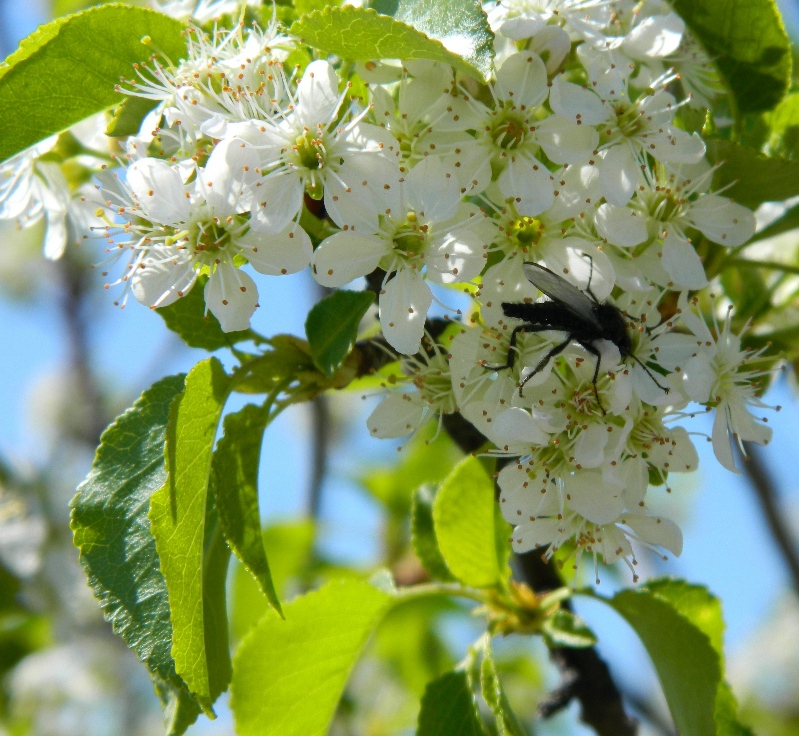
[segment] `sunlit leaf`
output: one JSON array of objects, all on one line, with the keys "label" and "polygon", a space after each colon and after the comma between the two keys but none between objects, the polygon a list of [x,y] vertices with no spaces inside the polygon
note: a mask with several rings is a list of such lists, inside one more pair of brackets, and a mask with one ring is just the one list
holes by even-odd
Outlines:
[{"label": "sunlit leaf", "polygon": [[229,379],[218,360],[210,358],[196,365],[186,378],[184,393],[173,402],[170,412],[167,439],[168,480],[151,498],[149,517],[169,595],[173,635],[172,653],[177,671],[191,690],[207,708],[219,692],[215,691],[209,667],[203,608],[204,531],[211,470],[212,451],[220,418],[230,387]]},{"label": "sunlit leaf", "polygon": [[374,629],[392,602],[392,597],[364,582],[349,580],[330,584],[285,606],[285,621],[270,611],[240,645],[234,658],[231,706],[239,736],[303,736],[326,733],[351,670]]},{"label": "sunlit leaf", "polygon": [[463,583],[477,587],[493,586],[502,578],[497,555],[494,525],[494,485],[478,458],[467,456],[443,482],[436,496],[433,511],[434,524],[440,550],[451,572]]},{"label": "sunlit leaf", "polygon": [[[120,102],[124,95],[114,90],[121,78],[134,77],[134,63],[144,62],[158,49],[175,61],[185,54],[184,25],[166,15],[145,8],[108,4],[95,7],[71,16],[62,17],[40,28],[21,42],[19,49],[6,59],[6,66],[0,66],[0,162],[40,141]],[[147,46],[142,41],[146,36],[151,41]]]}]

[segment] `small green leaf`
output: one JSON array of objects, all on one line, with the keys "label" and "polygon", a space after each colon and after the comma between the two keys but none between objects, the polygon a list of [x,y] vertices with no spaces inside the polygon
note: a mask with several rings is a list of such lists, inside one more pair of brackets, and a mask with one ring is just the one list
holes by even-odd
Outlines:
[{"label": "small green leaf", "polygon": [[188,346],[213,351],[252,338],[252,332],[248,330],[224,333],[216,316],[206,311],[203,292],[208,276],[200,276],[189,292],[168,306],[155,310],[163,318],[167,328],[179,335]]},{"label": "small green leaf", "polygon": [[217,427],[231,384],[220,362],[214,358],[209,358],[196,365],[186,378],[184,393],[174,401],[170,410],[166,448],[168,468],[168,481],[151,496],[149,517],[169,595],[173,633],[172,655],[178,673],[206,708],[214,698],[206,648],[203,603],[204,528],[213,448]]},{"label": "small green leaf", "polygon": [[[0,67],[0,162],[38,142],[120,102],[124,95],[114,90],[121,78],[134,77],[134,63],[146,61],[157,49],[175,60],[185,55],[184,24],[165,15],[148,9],[107,3],[57,20],[41,27],[21,42],[19,49],[6,59],[6,65]],[[152,40],[148,46],[141,42],[145,36]]]},{"label": "small green leaf", "polygon": [[476,701],[470,687],[467,675],[464,671],[454,671],[446,674],[428,684],[421,701],[421,707],[418,720],[417,736],[487,736],[481,720]]},{"label": "small green leaf", "polygon": [[352,668],[370,636],[392,602],[392,597],[361,581],[348,580],[326,585],[319,590],[299,598],[285,606],[285,621],[270,611],[243,641],[236,652],[230,702],[238,736],[303,736],[326,733]]},{"label": "small green leaf", "polygon": [[774,108],[788,91],[791,78],[791,48],[775,0],[673,0],[672,5],[714,60],[733,95],[741,114],[766,111]]},{"label": "small green leaf", "polygon": [[350,352],[356,340],[359,323],[375,299],[374,293],[339,290],[328,297],[320,301],[310,311],[304,324],[314,364],[329,377],[333,376]]},{"label": "small green leaf", "polygon": [[[338,8],[329,7],[302,17],[291,26],[290,32],[316,49],[354,61],[361,60],[365,61],[387,58],[412,59],[427,59],[448,64],[470,76],[484,78],[484,71],[466,60],[460,48],[455,52],[449,51],[441,41],[429,38],[411,26],[369,9],[346,6]],[[472,39],[465,39],[470,45],[466,53],[476,55],[476,49],[471,48]]]},{"label": "small green leaf", "polygon": [[636,632],[646,648],[656,669],[678,732],[695,736],[743,736],[748,731],[737,722],[737,704],[723,677],[722,639],[723,625],[720,602],[703,587],[666,579],[651,582],[639,589],[622,591],[609,600],[603,599],[627,620]]},{"label": "small green leaf", "polygon": [[167,712],[168,734],[182,734],[196,719],[200,709],[177,674],[171,652],[173,635],[166,582],[161,572],[155,543],[147,516],[151,494],[165,484],[167,476],[164,457],[164,445],[170,404],[183,391],[185,375],[163,378],[142,394],[132,407],[114,421],[103,433],[90,474],[80,486],[71,503],[71,527],[82,565],[105,616],[114,630],[147,666]]},{"label": "small green leaf", "polygon": [[592,646],[597,643],[596,637],[587,625],[581,618],[566,610],[560,609],[545,620],[542,628],[542,632],[548,646],[552,648],[559,647],[584,648]]},{"label": "small green leaf", "polygon": [[494,491],[493,482],[478,459],[468,456],[460,463],[443,482],[436,496],[433,509],[434,526],[440,549],[450,571],[464,584],[479,587],[488,587],[500,581],[501,575],[495,542],[494,517]]},{"label": "small green leaf", "polygon": [[224,420],[224,435],[218,442],[212,463],[212,470],[215,481],[214,486],[222,529],[230,547],[258,583],[270,604],[282,615],[280,604],[273,582],[263,542],[258,497],[258,476],[263,435],[269,419],[268,407],[249,404],[237,413],[227,415]]},{"label": "small green leaf", "polygon": [[425,485],[418,489],[414,495],[411,519],[411,535],[414,551],[424,567],[434,578],[444,581],[455,581],[454,577],[447,566],[438,546],[435,534],[433,519],[433,508],[434,494],[431,486]]},{"label": "small green leaf", "polygon": [[159,100],[130,96],[124,99],[114,110],[105,133],[110,137],[121,137],[138,135],[143,121],[147,114],[157,106]]},{"label": "small green leaf", "polygon": [[480,676],[481,694],[494,715],[499,736],[526,736],[526,732],[519,722],[508,701],[500,682],[493,657],[488,655],[483,658],[480,667]]},{"label": "small green leaf", "polygon": [[462,57],[473,67],[481,72],[484,79],[488,78],[493,70],[493,49],[494,35],[489,26],[487,17],[480,3],[473,0],[379,0],[371,6],[378,12],[385,14],[414,28],[429,38],[440,41],[445,47]]},{"label": "small green leaf", "polygon": [[716,138],[707,141],[708,157],[711,163],[723,163],[716,172],[714,178],[714,190],[731,184],[723,193],[739,203],[753,209],[766,201],[781,201],[799,194],[799,162],[767,157],[756,150],[739,145],[729,141]]}]

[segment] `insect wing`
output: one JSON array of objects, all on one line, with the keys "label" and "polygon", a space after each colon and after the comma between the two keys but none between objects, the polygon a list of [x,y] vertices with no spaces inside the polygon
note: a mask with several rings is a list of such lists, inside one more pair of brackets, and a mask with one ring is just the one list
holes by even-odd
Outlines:
[{"label": "insect wing", "polygon": [[564,307],[577,317],[601,330],[602,326],[596,317],[595,310],[596,303],[583,291],[545,267],[536,263],[526,262],[523,267],[526,278],[537,288],[554,302]]}]

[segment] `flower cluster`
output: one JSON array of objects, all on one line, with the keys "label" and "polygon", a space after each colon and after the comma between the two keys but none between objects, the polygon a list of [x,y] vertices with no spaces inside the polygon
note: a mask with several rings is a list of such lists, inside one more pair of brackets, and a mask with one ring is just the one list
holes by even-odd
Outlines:
[{"label": "flower cluster", "polygon": [[[511,541],[518,552],[544,546],[550,556],[562,547],[604,562],[636,562],[631,541],[680,554],[682,533],[673,521],[650,514],[645,498],[651,485],[667,487],[669,473],[692,472],[699,461],[688,431],[674,422],[690,416],[692,402],[717,412],[711,440],[722,465],[735,470],[730,440],[766,443],[770,437],[754,387],[761,375],[726,315],[716,315],[701,249],[743,245],[755,232],[753,213],[712,188],[713,173],[702,138],[684,124],[687,109],[710,107],[721,89],[712,64],[668,4],[657,0],[503,0],[485,5],[496,39],[495,73],[483,86],[438,62],[369,62],[348,78],[328,60],[309,60],[280,25],[190,28],[186,57],[176,62],[154,57],[120,91],[155,102],[138,135],[127,138],[117,171],[105,168],[90,200],[100,218],[83,229],[107,240],[105,267],[122,306],[130,296],[153,309],[177,301],[205,276],[204,302],[226,331],[244,330],[258,305],[258,286],[248,270],[273,277],[309,269],[321,285],[338,288],[365,276],[378,292],[381,335],[402,361],[404,376],[368,420],[375,437],[405,437],[431,418],[458,412],[486,437],[486,452],[502,459],[498,480],[504,517],[516,527]],[[65,185],[59,166],[42,157],[52,142],[0,167],[0,217],[49,218],[47,254],[57,257],[79,217],[71,202],[88,200]],[[470,293],[474,309],[437,343],[424,335],[432,301],[449,307],[448,290]],[[230,9],[228,2],[202,2],[193,9],[197,23]],[[531,268],[540,268],[560,290],[556,296],[530,278]],[[161,4],[164,11],[184,18],[192,9],[183,1]],[[621,324],[613,334],[602,325],[603,313]]]}]

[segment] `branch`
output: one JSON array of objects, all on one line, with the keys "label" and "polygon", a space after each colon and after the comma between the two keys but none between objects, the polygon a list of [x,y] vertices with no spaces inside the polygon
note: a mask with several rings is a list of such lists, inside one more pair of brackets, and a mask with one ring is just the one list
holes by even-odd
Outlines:
[{"label": "branch", "polygon": [[746,443],[743,467],[758,500],[769,530],[777,545],[789,572],[794,589],[799,595],[799,553],[789,528],[785,521],[785,515],[778,507],[777,493],[773,480],[764,463],[761,454],[761,450],[751,443]]},{"label": "branch", "polygon": [[77,400],[83,409],[80,423],[76,426],[81,440],[93,447],[97,445],[101,434],[108,422],[102,398],[98,389],[98,383],[91,364],[87,324],[84,315],[88,282],[88,271],[81,262],[77,262],[68,249],[64,256],[54,264],[60,281],[61,293],[58,305],[66,328],[70,367],[78,394]]},{"label": "branch", "polygon": [[327,396],[319,395],[311,402],[310,407],[312,424],[311,433],[311,474],[307,497],[307,514],[310,519],[317,519],[320,511],[322,486],[327,467],[327,462],[330,439],[330,424],[331,418]]}]

